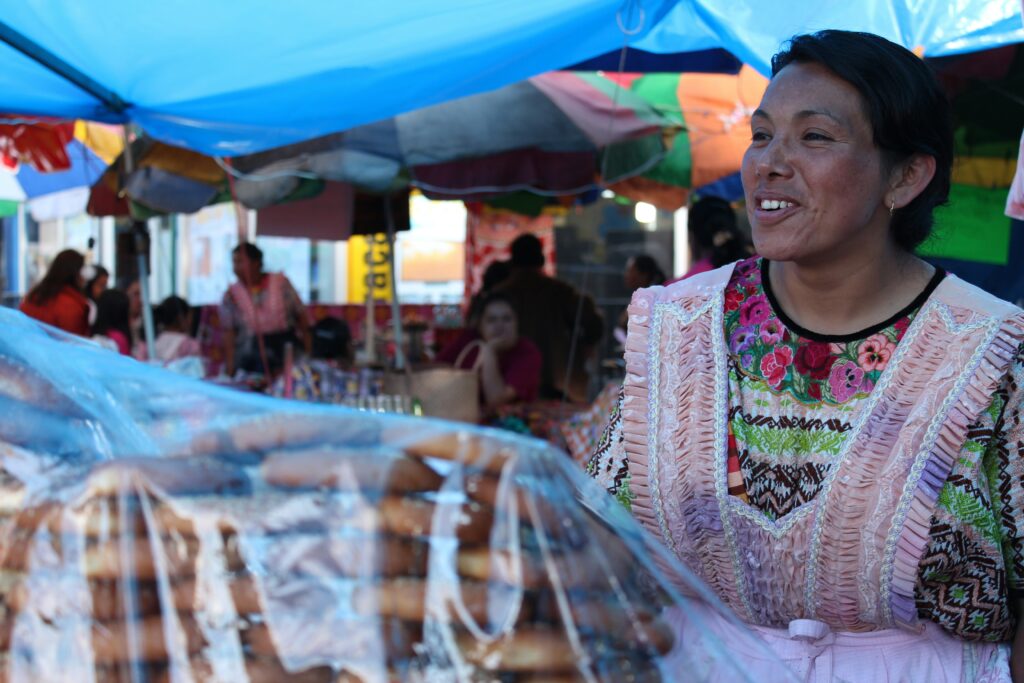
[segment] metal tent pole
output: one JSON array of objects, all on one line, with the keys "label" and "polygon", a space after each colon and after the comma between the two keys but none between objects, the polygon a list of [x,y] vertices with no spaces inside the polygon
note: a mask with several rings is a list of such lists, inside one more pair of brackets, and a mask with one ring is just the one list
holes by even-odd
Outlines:
[{"label": "metal tent pole", "polygon": [[400,306],[397,291],[397,274],[395,257],[396,235],[393,212],[391,203],[392,195],[385,195],[384,202],[387,232],[389,245],[388,252],[391,286],[391,300],[392,322],[396,350],[395,357],[395,369],[401,371],[406,368],[406,362],[403,341],[403,333]]},{"label": "metal tent pole", "polygon": [[[142,309],[144,336],[148,359],[152,360],[156,359],[155,346],[155,334],[153,316],[149,290],[147,259],[148,245],[148,234],[146,230],[146,221],[133,221],[132,231],[137,259]],[[134,164],[128,131],[128,124],[123,127],[124,145],[124,168],[126,177],[134,171]]]}]

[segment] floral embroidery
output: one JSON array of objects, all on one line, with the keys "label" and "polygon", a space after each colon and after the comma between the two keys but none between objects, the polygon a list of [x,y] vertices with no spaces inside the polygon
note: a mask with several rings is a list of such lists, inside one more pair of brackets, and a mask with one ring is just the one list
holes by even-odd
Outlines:
[{"label": "floral embroidery", "polygon": [[782,340],[783,334],[783,328],[780,322],[776,319],[771,319],[765,321],[760,327],[760,341],[765,344],[770,345],[778,344]]},{"label": "floral embroidery", "polygon": [[762,357],[760,365],[761,371],[769,385],[777,389],[785,378],[789,367],[793,359],[793,350],[788,346],[780,346],[770,353]]},{"label": "floral embroidery", "polygon": [[855,363],[847,360],[833,366],[829,378],[829,388],[836,402],[845,403],[859,393],[864,379],[864,370]]},{"label": "floral embroidery", "polygon": [[890,361],[898,343],[905,334],[916,312],[903,317],[888,327],[866,338],[845,342],[828,342],[805,338],[788,329],[775,313],[762,287],[760,261],[755,258],[743,262],[737,266],[725,294],[725,311],[726,331],[729,349],[742,371],[774,391],[786,393],[802,403],[813,404],[824,401],[827,405],[842,405],[869,394]]},{"label": "floral embroidery", "polygon": [[734,289],[729,289],[725,295],[725,312],[737,311],[744,298],[744,292]]},{"label": "floral embroidery", "polygon": [[739,319],[740,325],[747,327],[756,326],[770,318],[772,314],[771,308],[764,294],[749,297],[740,307]]},{"label": "floral embroidery", "polygon": [[730,338],[730,348],[735,353],[741,353],[751,347],[757,340],[757,335],[753,329],[742,327],[733,332]]},{"label": "floral embroidery", "polygon": [[858,349],[858,362],[861,368],[866,372],[885,369],[895,349],[895,344],[883,334],[874,334],[862,342]]}]

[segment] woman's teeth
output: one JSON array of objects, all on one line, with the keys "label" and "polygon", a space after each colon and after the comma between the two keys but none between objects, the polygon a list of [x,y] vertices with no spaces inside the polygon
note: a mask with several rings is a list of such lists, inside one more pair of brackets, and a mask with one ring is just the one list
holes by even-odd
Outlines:
[{"label": "woman's teeth", "polygon": [[781,200],[762,200],[760,205],[762,210],[776,210],[784,208],[789,208],[795,205],[791,202]]}]

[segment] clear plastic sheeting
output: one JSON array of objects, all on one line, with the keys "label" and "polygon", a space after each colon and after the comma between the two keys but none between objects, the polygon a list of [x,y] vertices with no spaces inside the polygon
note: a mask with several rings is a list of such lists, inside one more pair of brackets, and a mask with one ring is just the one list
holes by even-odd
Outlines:
[{"label": "clear plastic sheeting", "polygon": [[0,681],[269,681],[334,682],[449,681],[518,683],[788,680],[786,669],[610,497],[565,457],[538,441],[447,423],[331,409],[233,392],[132,361],[43,328],[16,313],[0,309],[0,390],[3,432],[0,436]]}]

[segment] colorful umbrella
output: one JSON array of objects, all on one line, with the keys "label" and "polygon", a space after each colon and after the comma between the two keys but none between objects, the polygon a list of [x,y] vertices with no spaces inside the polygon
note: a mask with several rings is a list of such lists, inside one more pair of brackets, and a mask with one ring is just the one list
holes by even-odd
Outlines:
[{"label": "colorful umbrella", "polygon": [[[0,215],[6,216],[16,214],[20,203],[26,203],[29,212],[37,222],[75,215],[85,211],[90,187],[106,167],[106,163],[100,155],[75,135],[76,123],[68,123],[65,128],[56,129],[44,123],[38,131],[31,131],[33,124],[15,124],[23,130],[7,140],[12,146],[7,149],[16,150],[12,161],[21,163],[14,169],[0,169]],[[58,149],[54,145],[66,134],[72,137]],[[82,137],[91,143],[92,139],[86,134],[86,127],[81,127]]]},{"label": "colorful umbrella", "polygon": [[665,153],[663,134],[674,125],[644,99],[595,74],[552,72],[487,93],[440,104],[323,138],[233,160],[236,168],[250,175],[237,182],[238,197],[249,206],[259,207],[288,193],[302,175],[348,182],[381,192],[410,183],[431,197],[474,199],[524,190],[551,195],[573,194],[641,173],[653,167]]},{"label": "colorful umbrella", "polygon": [[750,139],[749,116],[758,105],[767,85],[767,80],[747,65],[736,75],[695,73],[606,76],[629,87],[632,92],[646,100],[663,114],[685,129],[685,133],[676,136],[672,146],[665,158],[648,172],[612,186],[613,191],[638,201],[646,201],[668,210],[678,209],[686,203],[688,189],[705,187],[737,173]]}]

